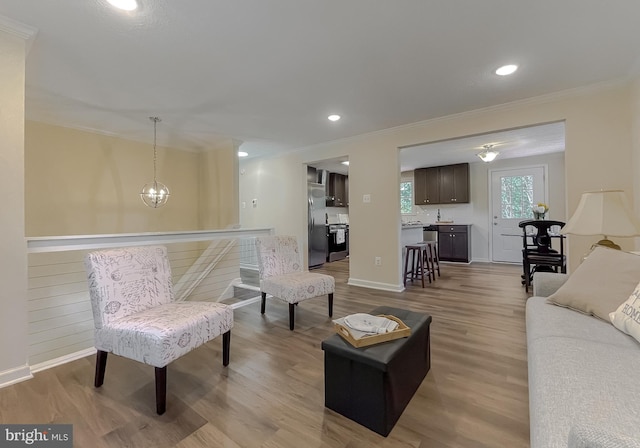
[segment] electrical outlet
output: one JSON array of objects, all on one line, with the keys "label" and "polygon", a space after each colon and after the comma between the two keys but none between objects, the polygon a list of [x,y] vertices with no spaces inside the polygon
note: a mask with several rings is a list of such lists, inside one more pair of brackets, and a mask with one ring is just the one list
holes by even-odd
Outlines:
[{"label": "electrical outlet", "polygon": [[363,197],[363,203],[370,203],[371,201],[371,195],[369,194],[364,194]]},{"label": "electrical outlet", "polygon": [[375,264],[376,266],[380,266],[382,265],[382,261],[381,257],[375,257]]}]

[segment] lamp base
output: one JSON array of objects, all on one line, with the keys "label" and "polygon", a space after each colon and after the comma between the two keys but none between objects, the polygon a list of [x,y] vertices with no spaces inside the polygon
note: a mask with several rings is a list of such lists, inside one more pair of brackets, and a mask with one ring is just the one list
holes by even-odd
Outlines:
[{"label": "lamp base", "polygon": [[621,250],[621,247],[605,237],[605,238],[601,240],[594,244],[594,246],[602,246],[607,247],[612,249]]}]

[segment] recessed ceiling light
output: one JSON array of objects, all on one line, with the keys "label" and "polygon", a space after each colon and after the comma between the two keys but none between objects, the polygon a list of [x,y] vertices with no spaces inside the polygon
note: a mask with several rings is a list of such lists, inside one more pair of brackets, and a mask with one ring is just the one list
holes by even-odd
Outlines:
[{"label": "recessed ceiling light", "polygon": [[517,65],[510,64],[512,65],[506,65],[499,68],[494,72],[498,75],[503,76],[504,76],[512,74],[518,69]]},{"label": "recessed ceiling light", "polygon": [[328,118],[331,121],[337,121],[341,119],[341,116],[336,114],[331,114],[333,115],[329,115]]},{"label": "recessed ceiling light", "polygon": [[137,9],[138,5],[136,0],[107,0],[111,5],[119,9],[121,9],[127,11],[132,11],[136,9]]},{"label": "recessed ceiling light", "polygon": [[348,166],[349,166],[349,162],[348,160],[346,161],[342,161],[341,164]]},{"label": "recessed ceiling light", "polygon": [[248,153],[243,151],[238,151],[238,154],[237,152],[238,157],[247,157],[248,155]]}]

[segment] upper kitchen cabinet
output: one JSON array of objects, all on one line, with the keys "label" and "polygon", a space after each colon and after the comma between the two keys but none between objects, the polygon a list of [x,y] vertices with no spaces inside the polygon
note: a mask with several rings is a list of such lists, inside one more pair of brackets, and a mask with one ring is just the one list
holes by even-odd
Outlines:
[{"label": "upper kitchen cabinet", "polygon": [[440,197],[439,167],[428,168],[416,169],[414,172],[414,201],[415,205],[439,204]]},{"label": "upper kitchen cabinet", "polygon": [[458,164],[417,169],[414,172],[414,203],[418,205],[460,203],[469,203],[469,163]]},{"label": "upper kitchen cabinet", "polygon": [[348,207],[348,176],[336,173],[330,173],[328,183],[328,194],[326,204],[327,206],[336,207]]},{"label": "upper kitchen cabinet", "polygon": [[440,167],[440,203],[469,203],[469,163],[462,164],[449,165]]}]

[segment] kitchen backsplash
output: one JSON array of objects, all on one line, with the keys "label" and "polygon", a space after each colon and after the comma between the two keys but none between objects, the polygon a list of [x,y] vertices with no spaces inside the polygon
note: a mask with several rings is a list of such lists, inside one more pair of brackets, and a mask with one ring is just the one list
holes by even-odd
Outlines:
[{"label": "kitchen backsplash", "polygon": [[327,207],[326,210],[328,221],[329,224],[348,223],[348,207]]},{"label": "kitchen backsplash", "polygon": [[437,220],[438,209],[440,209],[440,221],[450,221],[467,224],[473,221],[473,204],[439,204],[441,205],[427,206],[414,206],[415,215],[402,215],[402,222],[412,222],[419,221],[423,223],[435,223]]}]

